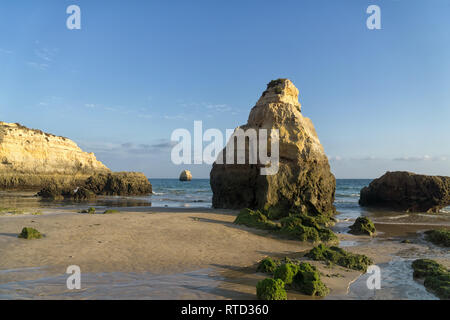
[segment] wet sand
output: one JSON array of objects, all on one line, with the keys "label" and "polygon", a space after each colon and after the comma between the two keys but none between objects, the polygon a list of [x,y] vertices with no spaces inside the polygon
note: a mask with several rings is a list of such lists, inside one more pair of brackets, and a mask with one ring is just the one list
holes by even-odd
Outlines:
[{"label": "wet sand", "polygon": [[[267,276],[256,272],[256,263],[266,256],[300,258],[314,245],[296,241],[279,239],[264,231],[256,230],[233,224],[237,212],[223,210],[191,209],[132,208],[131,211],[105,215],[99,214],[92,215],[60,210],[48,210],[37,216],[26,215],[0,216],[0,297],[12,298],[11,291],[20,291],[12,297],[21,298],[35,298],[39,287],[40,298],[101,298],[222,299],[255,299],[256,283]],[[379,232],[376,238],[349,235],[337,225],[342,246],[347,250],[368,255],[377,264],[388,264],[395,256],[422,257],[439,256],[438,260],[448,266],[450,261],[447,250],[429,244],[422,239],[418,231],[429,229],[426,225],[413,225],[389,224],[384,222],[376,225]],[[361,273],[336,266],[330,268],[321,262],[312,262],[322,273],[322,280],[332,290],[326,299],[353,299],[364,298],[369,293],[349,289]],[[70,265],[78,265],[88,282],[87,289],[78,294],[65,290],[65,270]],[[34,227],[45,234],[45,238],[31,241],[16,238],[24,226]],[[295,292],[288,292],[289,299],[312,299]],[[123,291],[124,282],[135,287],[133,291]],[[412,244],[400,243],[405,238],[414,240]],[[20,293],[22,287],[29,291]]]},{"label": "wet sand", "polygon": [[[0,217],[0,270],[15,270],[27,268],[45,268],[36,272],[4,272],[0,272],[0,285],[13,281],[36,280],[43,277],[54,278],[63,275],[68,265],[79,265],[83,274],[144,273],[162,276],[178,275],[204,270],[209,276],[218,280],[211,288],[209,298],[254,299],[256,283],[267,275],[256,273],[256,263],[265,256],[278,257],[290,257],[301,256],[314,245],[296,241],[279,239],[270,235],[265,231],[256,230],[232,224],[237,212],[220,210],[176,209],[147,209],[146,212],[124,212],[106,215],[100,214],[91,215],[72,212],[43,214],[38,216],[22,215]],[[330,277],[324,276],[324,281],[331,289],[333,295],[342,295],[346,294],[349,283],[359,276],[358,272],[349,271],[339,267],[328,269],[321,263],[313,262]],[[17,235],[24,226],[34,227],[46,235],[43,239],[35,240],[18,239]],[[190,293],[186,293],[185,297],[197,298],[196,291],[201,290],[193,285]],[[302,299],[307,297],[292,291],[289,295],[292,299]]]}]

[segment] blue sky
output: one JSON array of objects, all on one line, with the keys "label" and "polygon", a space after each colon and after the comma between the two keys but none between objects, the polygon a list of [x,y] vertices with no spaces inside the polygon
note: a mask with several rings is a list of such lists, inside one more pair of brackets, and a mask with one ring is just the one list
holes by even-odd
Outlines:
[{"label": "blue sky", "polygon": [[[19,0],[0,3],[0,121],[15,122],[74,139],[84,150],[95,152],[98,158],[113,170],[136,170],[145,172],[150,178],[175,177],[186,167],[192,170],[194,177],[209,177],[209,166],[174,166],[170,160],[170,135],[175,128],[193,129],[193,120],[202,120],[204,128],[233,128],[246,122],[249,112],[270,80],[282,77],[290,78],[299,89],[303,115],[312,119],[337,178],[374,178],[389,170],[405,170],[429,174],[450,175],[450,0],[416,1],[397,0],[383,1],[320,1],[255,1],[135,1]],[[66,29],[66,8],[73,3],[81,7],[82,30]],[[368,30],[366,9],[371,3],[381,7],[381,30]]]}]

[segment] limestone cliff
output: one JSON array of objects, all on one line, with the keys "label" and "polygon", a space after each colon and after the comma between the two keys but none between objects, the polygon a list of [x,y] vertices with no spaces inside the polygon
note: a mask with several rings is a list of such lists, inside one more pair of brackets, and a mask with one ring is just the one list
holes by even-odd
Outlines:
[{"label": "limestone cliff", "polygon": [[88,153],[84,152],[78,147],[76,143],[66,138],[46,133],[39,130],[31,129],[25,127],[19,124],[15,124],[0,122],[0,189],[37,189],[52,181],[59,185],[71,186],[80,183],[93,174],[111,171],[105,165],[98,161],[93,153]]},{"label": "limestone cliff", "polygon": [[[301,114],[301,106],[298,100],[299,91],[289,79],[279,79],[270,82],[259,100],[250,112],[248,123],[240,128],[244,130],[251,128],[256,129],[279,129],[279,171],[274,175],[260,175],[261,164],[222,164],[214,163],[210,176],[210,181],[213,193],[213,206],[217,208],[248,208],[268,210],[271,217],[275,218],[288,215],[289,211],[301,212],[316,215],[334,213],[335,179],[330,170],[328,159],[318,138],[312,122]],[[226,155],[226,149],[222,152]]]}]

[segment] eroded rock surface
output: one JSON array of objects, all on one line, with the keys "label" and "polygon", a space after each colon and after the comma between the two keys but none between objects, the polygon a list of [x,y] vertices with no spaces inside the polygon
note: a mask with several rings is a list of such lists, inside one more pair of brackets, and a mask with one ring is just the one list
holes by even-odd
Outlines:
[{"label": "eroded rock surface", "polygon": [[180,175],[179,180],[182,181],[191,181],[192,179],[192,175],[190,171],[188,170],[184,170]]},{"label": "eroded rock surface", "polygon": [[55,183],[62,186],[70,186],[82,182],[94,173],[103,172],[109,172],[108,168],[97,159],[93,153],[84,152],[70,139],[27,128],[19,124],[0,122],[0,189],[39,189],[50,183]]},{"label": "eroded rock surface", "polygon": [[411,212],[437,212],[441,209],[450,205],[450,177],[420,175],[409,172],[388,172],[379,178],[372,181],[369,186],[362,189],[360,193],[360,205],[365,206],[382,207],[400,211]]},{"label": "eroded rock surface", "polygon": [[[260,168],[265,167],[261,163],[255,164],[250,164],[247,155],[245,164],[221,164],[216,161],[210,174],[210,181],[213,193],[213,207],[218,208],[229,208],[234,209],[247,208],[267,210],[271,218],[286,216],[290,210],[316,215],[323,214],[331,214],[335,212],[333,204],[335,193],[335,178],[331,172],[327,157],[319,140],[311,120],[301,115],[301,106],[298,100],[299,91],[289,79],[279,79],[270,82],[259,100],[251,111],[246,125],[236,128],[245,130],[250,129],[279,129],[279,171],[274,175],[260,175]],[[222,152],[226,159],[226,148]]]}]

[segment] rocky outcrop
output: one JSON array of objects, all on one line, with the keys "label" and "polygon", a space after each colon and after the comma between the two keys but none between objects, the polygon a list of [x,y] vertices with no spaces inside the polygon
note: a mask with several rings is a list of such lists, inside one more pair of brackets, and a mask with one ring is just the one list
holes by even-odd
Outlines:
[{"label": "rocky outcrop", "polygon": [[0,122],[0,189],[39,189],[51,183],[63,186],[70,186],[82,183],[92,174],[102,172],[109,172],[108,168],[95,158],[95,154],[83,152],[76,143],[66,138],[27,128],[19,124]]},{"label": "rocky outcrop", "polygon": [[78,201],[94,200],[96,197],[95,193],[83,187],[78,187],[75,189],[71,188],[61,189],[55,185],[50,185],[44,188],[36,195],[43,199],[48,200],[64,200],[62,199]]},{"label": "rocky outcrop", "polygon": [[182,181],[191,181],[192,179],[192,175],[190,171],[188,170],[184,170],[180,175],[179,180]]},{"label": "rocky outcrop", "polygon": [[84,187],[98,195],[123,196],[131,196],[146,195],[152,193],[152,186],[147,178],[143,173],[133,172],[116,172],[112,173],[102,173],[91,176],[85,181]]},{"label": "rocky outcrop", "polygon": [[[334,213],[335,179],[330,170],[328,159],[318,138],[312,122],[301,114],[301,106],[298,100],[299,91],[289,79],[279,79],[270,82],[259,100],[251,111],[246,125],[236,128],[245,130],[250,129],[279,129],[279,168],[277,173],[273,175],[261,175],[260,170],[266,166],[260,163],[250,164],[248,160],[248,146],[246,146],[246,164],[221,164],[216,160],[210,174],[210,181],[213,193],[213,207],[218,208],[230,208],[234,209],[247,208],[267,210],[269,218],[276,218],[287,216],[290,210],[301,213],[308,213],[313,215],[330,214]],[[226,159],[226,148],[222,152]]]},{"label": "rocky outcrop", "polygon": [[96,159],[95,154],[84,152],[70,139],[27,128],[19,124],[13,124],[0,122],[0,189],[40,190],[39,195],[46,199],[61,199],[84,200],[95,198],[95,195],[144,195],[152,193],[152,186],[144,174],[132,172],[111,172],[106,166]]},{"label": "rocky outcrop", "polygon": [[376,229],[374,224],[369,218],[365,217],[358,217],[355,222],[350,228],[349,233],[357,235],[367,235],[371,236],[376,233]]},{"label": "rocky outcrop", "polygon": [[426,212],[430,213],[437,212],[441,209],[450,205],[450,177],[420,175],[408,172],[388,172],[379,178],[372,181],[369,186],[362,189],[360,193],[360,205],[364,206],[383,207],[401,211],[412,212]]}]

